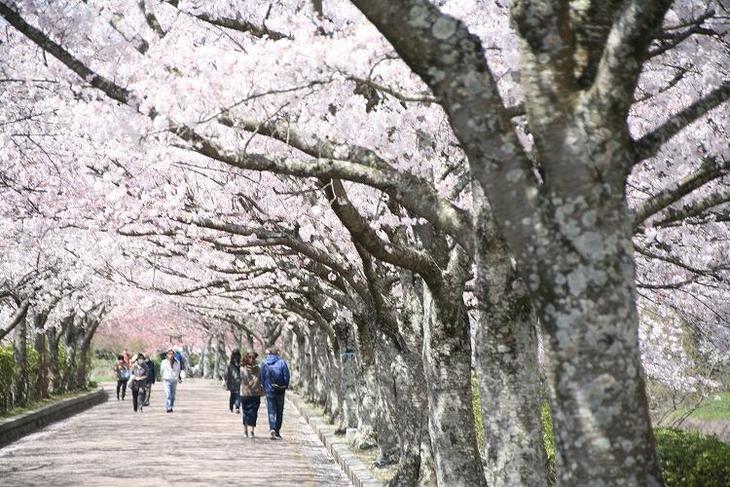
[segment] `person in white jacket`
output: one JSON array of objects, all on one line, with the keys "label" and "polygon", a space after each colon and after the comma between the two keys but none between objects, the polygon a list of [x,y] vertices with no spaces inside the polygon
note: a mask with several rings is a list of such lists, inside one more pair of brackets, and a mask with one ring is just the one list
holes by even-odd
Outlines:
[{"label": "person in white jacket", "polygon": [[161,362],[160,371],[161,376],[164,386],[166,400],[165,404],[167,413],[173,412],[177,385],[180,378],[180,362],[175,359],[174,350],[170,349],[166,353],[166,359]]}]

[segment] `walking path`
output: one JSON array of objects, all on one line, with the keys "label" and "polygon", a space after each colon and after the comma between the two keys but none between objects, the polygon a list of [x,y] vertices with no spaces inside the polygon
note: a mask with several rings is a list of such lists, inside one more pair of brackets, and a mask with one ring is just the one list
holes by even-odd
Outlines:
[{"label": "walking path", "polygon": [[178,386],[174,413],[166,414],[164,408],[164,393],[160,384],[155,384],[151,398],[151,405],[141,413],[133,413],[130,392],[125,401],[117,401],[111,385],[104,387],[111,392],[109,401],[63,421],[56,423],[0,449],[0,484],[5,487],[16,486],[60,486],[64,485],[107,486],[123,482],[127,485],[166,486],[268,485],[274,487],[310,487],[351,486],[349,482],[310,428],[288,403],[285,409],[281,442],[268,439],[268,424],[264,399],[259,414],[256,440],[242,437],[242,416],[228,412],[228,392],[209,380],[187,380]]}]

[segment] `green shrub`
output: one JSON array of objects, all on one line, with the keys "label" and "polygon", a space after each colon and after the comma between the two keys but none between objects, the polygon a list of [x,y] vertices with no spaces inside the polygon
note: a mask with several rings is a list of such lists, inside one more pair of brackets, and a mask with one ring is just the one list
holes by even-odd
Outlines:
[{"label": "green shrub", "polygon": [[12,383],[14,375],[14,371],[13,350],[11,345],[4,346],[0,346],[0,413],[4,412],[12,408]]},{"label": "green shrub", "polygon": [[706,436],[700,433],[671,429],[659,429],[655,432],[657,443],[657,449],[666,486],[699,487],[720,487],[727,486],[730,478],[730,445],[724,443],[713,436]]},{"label": "green shrub", "polygon": [[69,352],[67,347],[63,344],[58,344],[58,371],[61,377],[65,377],[68,373],[69,367]]}]

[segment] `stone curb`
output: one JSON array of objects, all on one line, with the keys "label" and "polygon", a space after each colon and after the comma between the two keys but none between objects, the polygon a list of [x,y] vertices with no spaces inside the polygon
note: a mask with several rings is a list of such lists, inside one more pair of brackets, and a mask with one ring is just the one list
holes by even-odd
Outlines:
[{"label": "stone curb", "polygon": [[357,487],[384,487],[385,484],[374,477],[367,466],[354,454],[350,450],[344,438],[336,436],[334,432],[335,428],[320,417],[307,405],[301,397],[289,390],[286,396],[287,400],[309,424],[353,484]]},{"label": "stone curb", "polygon": [[108,399],[108,392],[101,387],[94,391],[78,396],[62,400],[33,411],[25,413],[0,421],[0,448],[13,442],[54,422],[64,419],[103,402]]}]

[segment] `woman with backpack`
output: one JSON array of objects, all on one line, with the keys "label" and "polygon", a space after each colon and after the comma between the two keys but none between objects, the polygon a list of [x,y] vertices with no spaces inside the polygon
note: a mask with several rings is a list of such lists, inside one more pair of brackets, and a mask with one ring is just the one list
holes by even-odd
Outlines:
[{"label": "woman with backpack", "polygon": [[130,377],[130,369],[125,360],[123,355],[117,355],[117,363],[114,365],[113,370],[116,375],[117,379],[116,394],[118,400],[120,400],[120,390],[121,392],[121,399],[124,400],[126,393],[127,383]]},{"label": "woman with backpack", "polygon": [[235,410],[236,414],[240,414],[240,397],[241,377],[240,364],[241,358],[240,351],[237,349],[232,351],[230,362],[226,370],[225,381],[226,389],[230,392],[229,399],[229,409],[232,413],[235,405]]},{"label": "woman with backpack", "polygon": [[241,404],[243,411],[243,423],[245,436],[249,438],[249,427],[251,439],[255,437],[255,429],[257,421],[258,411],[260,406],[261,398],[264,392],[260,380],[260,368],[256,363],[256,359],[258,355],[254,352],[250,352],[245,355],[241,368]]}]

